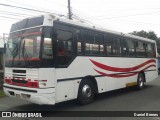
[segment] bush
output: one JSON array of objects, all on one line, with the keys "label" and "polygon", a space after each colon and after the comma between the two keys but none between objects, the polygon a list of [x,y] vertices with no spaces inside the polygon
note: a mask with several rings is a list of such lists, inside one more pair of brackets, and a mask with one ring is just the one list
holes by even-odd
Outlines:
[{"label": "bush", "polygon": [[5,95],[3,91],[4,90],[0,90],[0,97],[4,97]]}]

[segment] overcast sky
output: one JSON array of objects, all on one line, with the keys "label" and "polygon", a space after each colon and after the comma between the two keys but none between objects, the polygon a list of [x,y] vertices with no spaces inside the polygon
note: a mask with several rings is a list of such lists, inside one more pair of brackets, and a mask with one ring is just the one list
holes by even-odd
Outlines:
[{"label": "overcast sky", "polygon": [[[160,38],[160,1],[158,0],[71,0],[72,11],[74,15],[78,16],[88,21],[86,22],[88,23],[108,29],[125,33],[128,33],[134,31],[138,31],[142,30],[149,31],[154,31]],[[40,10],[44,11],[48,11],[54,13],[60,14],[67,15],[67,1],[69,0],[0,0],[0,4],[7,4],[22,7]],[[0,5],[0,35],[1,37],[3,33],[8,33],[12,23],[29,16],[38,15],[43,13],[24,10],[15,8],[7,7]]]}]

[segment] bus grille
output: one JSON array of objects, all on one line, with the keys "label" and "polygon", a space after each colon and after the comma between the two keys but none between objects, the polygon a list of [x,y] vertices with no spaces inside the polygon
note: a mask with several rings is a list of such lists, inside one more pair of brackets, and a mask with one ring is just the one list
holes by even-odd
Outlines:
[{"label": "bus grille", "polygon": [[25,84],[28,82],[25,80],[18,80],[12,79],[13,84],[14,83],[18,83]]},{"label": "bus grille", "polygon": [[33,88],[37,88],[39,87],[38,76],[38,69],[23,69],[19,68],[15,69],[7,68],[5,74],[5,78],[4,82],[7,84],[18,86],[27,87]]},{"label": "bus grille", "polygon": [[26,79],[26,70],[13,70],[13,74],[11,75],[13,75],[13,79],[18,78]]}]

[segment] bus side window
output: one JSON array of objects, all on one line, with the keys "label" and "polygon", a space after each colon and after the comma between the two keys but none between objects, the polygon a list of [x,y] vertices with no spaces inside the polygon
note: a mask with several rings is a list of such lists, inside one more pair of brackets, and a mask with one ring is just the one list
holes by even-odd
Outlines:
[{"label": "bus side window", "polygon": [[82,47],[81,42],[77,42],[77,53],[78,55],[82,55]]},{"label": "bus side window", "polygon": [[77,36],[76,34],[77,44],[77,55],[82,55],[82,42],[81,33],[78,29],[77,32]]},{"label": "bus side window", "polygon": [[147,42],[146,49],[147,57],[150,58],[156,57],[155,47],[154,44],[148,43]]},{"label": "bus side window", "polygon": [[95,55],[100,56],[104,56],[105,55],[104,50],[104,36],[101,34],[95,34],[94,39],[94,45],[93,43],[94,47],[93,45],[93,51]]},{"label": "bus side window", "polygon": [[135,42],[132,40],[127,40],[128,47],[129,51],[129,56],[134,57],[136,56],[135,51]]},{"label": "bus side window", "polygon": [[87,55],[95,55],[93,53],[93,49],[97,49],[93,47],[95,47],[94,44],[94,36],[92,35],[95,35],[91,32],[89,31],[87,32],[82,33],[84,34],[84,42],[85,40],[84,45],[84,54]]},{"label": "bus side window", "polygon": [[114,43],[112,42],[114,41],[108,40],[107,43],[106,47],[107,53],[107,55],[110,55],[112,52],[112,47]]},{"label": "bus side window", "polygon": [[137,57],[146,57],[146,53],[145,50],[146,52],[144,45],[145,44],[141,41],[136,41],[136,53]]},{"label": "bus side window", "polygon": [[127,39],[123,39],[121,40],[122,48],[122,52],[123,56],[135,57],[135,53],[134,42],[131,40]]},{"label": "bus side window", "polygon": [[111,37],[113,36],[107,38],[107,44],[106,42],[107,46],[106,44],[107,55],[110,56],[120,56],[121,55],[121,51],[120,40],[117,36],[117,38],[115,37]]},{"label": "bus side window", "polygon": [[129,56],[129,48],[128,43],[126,39],[121,39],[122,52],[122,55],[125,56]]}]

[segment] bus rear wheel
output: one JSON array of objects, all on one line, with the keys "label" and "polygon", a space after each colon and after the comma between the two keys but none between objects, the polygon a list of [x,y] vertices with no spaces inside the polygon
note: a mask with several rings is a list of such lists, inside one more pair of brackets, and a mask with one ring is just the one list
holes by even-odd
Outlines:
[{"label": "bus rear wheel", "polygon": [[95,95],[93,82],[91,80],[85,79],[81,81],[83,82],[80,83],[78,94],[78,98],[77,98],[80,105],[83,105],[91,103],[93,100]]},{"label": "bus rear wheel", "polygon": [[144,88],[144,84],[145,80],[144,74],[140,73],[138,74],[137,83],[137,89],[140,90]]}]

